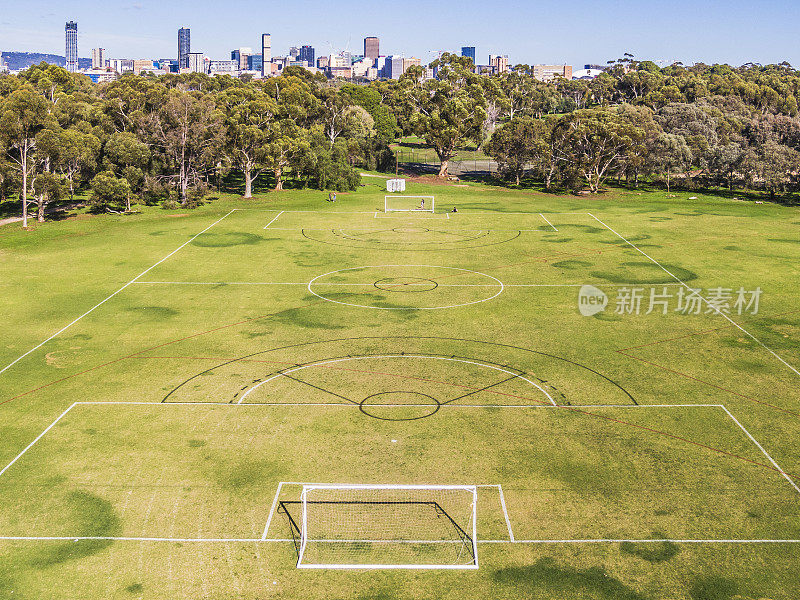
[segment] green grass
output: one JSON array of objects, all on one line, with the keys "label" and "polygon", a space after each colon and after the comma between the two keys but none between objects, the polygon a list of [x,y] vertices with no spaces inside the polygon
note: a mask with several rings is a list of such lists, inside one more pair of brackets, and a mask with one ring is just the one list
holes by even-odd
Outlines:
[{"label": "green grass", "polygon": [[[800,366],[798,287],[800,283],[800,213],[797,209],[732,201],[714,196],[614,191],[590,200],[470,184],[465,187],[413,183],[407,193],[435,195],[439,210],[459,209],[458,214],[383,214],[383,180],[366,178],[364,187],[329,204],[324,193],[303,190],[264,194],[249,202],[227,194],[197,210],[172,212],[145,206],[139,215],[80,216],[23,230],[16,224],[0,228],[0,369],[99,303],[97,308],[0,375],[0,470],[75,402],[74,406],[0,478],[0,536],[60,537],[64,540],[0,540],[0,599],[73,598],[547,598],[732,600],[736,598],[795,599],[799,594],[800,544],[683,543],[687,539],[800,539],[800,495],[720,405],[724,405],[795,481],[800,479],[798,376],[757,342],[716,314],[614,314],[617,289],[626,285],[661,289],[675,280],[612,232],[611,227],[692,287],[762,288],[761,311],[732,318],[791,365]],[[73,538],[260,538],[279,486],[281,500],[296,501],[300,490],[286,481],[501,484],[516,540],[617,539],[621,543],[480,543],[480,569],[473,572],[308,572],[296,570],[294,546],[284,542],[141,541]],[[478,537],[483,540],[510,540],[496,486],[478,492]],[[594,318],[577,311],[578,287],[589,283],[607,292],[613,304]],[[269,537],[290,535],[284,517],[274,516]],[[116,295],[111,294],[185,243],[190,242]]]}]

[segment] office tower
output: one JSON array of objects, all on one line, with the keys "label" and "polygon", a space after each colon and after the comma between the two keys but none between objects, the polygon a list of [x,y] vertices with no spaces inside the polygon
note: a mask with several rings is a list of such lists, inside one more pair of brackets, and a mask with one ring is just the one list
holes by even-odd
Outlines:
[{"label": "office tower", "polygon": [[507,72],[509,69],[509,60],[507,55],[502,56],[500,55],[489,55],[489,65],[492,69],[494,74],[501,74]]},{"label": "office tower", "polygon": [[236,60],[239,64],[239,70],[243,71],[248,69],[248,59],[252,54],[252,49],[250,48],[241,47],[239,49],[231,51],[231,60]]},{"label": "office tower", "polygon": [[374,62],[380,55],[379,50],[379,37],[366,37],[364,40],[364,56],[365,58]]},{"label": "office tower", "polygon": [[474,64],[476,64],[476,47],[462,47],[462,57],[466,57],[471,58]]},{"label": "office tower", "polygon": [[271,75],[271,64],[272,60],[271,49],[271,34],[262,34],[262,76],[265,77]]},{"label": "office tower", "polygon": [[70,72],[78,72],[78,36],[77,23],[73,21],[67,22],[65,27],[66,47],[66,69]]},{"label": "office tower", "polygon": [[295,47],[291,47],[289,51],[289,58],[292,60],[297,60],[300,51],[299,48]]},{"label": "office tower", "polygon": [[300,49],[298,56],[298,60],[307,62],[308,66],[314,66],[315,60],[315,50],[312,46],[308,45],[303,45]]},{"label": "office tower", "polygon": [[190,38],[190,28],[182,28],[178,30],[178,68],[189,68],[189,62],[188,55],[191,51]]},{"label": "office tower", "polygon": [[191,72],[198,73],[206,73],[205,64],[205,57],[203,53],[191,53],[191,52],[187,54],[187,67]]},{"label": "office tower", "polygon": [[247,70],[259,72],[263,74],[262,58],[261,54],[254,54],[247,57]]},{"label": "office tower", "polygon": [[104,69],[106,65],[106,50],[102,48],[92,48],[92,69]]}]

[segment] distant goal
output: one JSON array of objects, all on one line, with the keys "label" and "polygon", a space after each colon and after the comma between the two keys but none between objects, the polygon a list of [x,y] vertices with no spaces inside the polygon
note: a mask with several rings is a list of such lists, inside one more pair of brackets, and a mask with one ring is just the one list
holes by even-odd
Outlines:
[{"label": "distant goal", "polygon": [[297,567],[305,569],[477,569],[477,486],[415,485],[352,485],[314,484],[303,486],[299,502],[280,502],[278,510],[288,518],[298,555]]},{"label": "distant goal", "polygon": [[435,212],[435,196],[418,196],[396,195],[385,195],[385,212],[431,212]]}]

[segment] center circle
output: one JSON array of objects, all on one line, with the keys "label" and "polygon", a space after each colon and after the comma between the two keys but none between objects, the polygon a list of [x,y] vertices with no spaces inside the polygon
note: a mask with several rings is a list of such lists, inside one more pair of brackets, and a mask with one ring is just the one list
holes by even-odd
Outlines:
[{"label": "center circle", "polygon": [[365,398],[359,405],[360,411],[370,417],[381,420],[390,421],[408,421],[417,420],[429,417],[438,412],[442,404],[435,398],[425,393],[412,391],[388,391],[373,394]]},{"label": "center circle", "polygon": [[411,233],[427,233],[431,231],[430,229],[422,227],[400,227],[396,228],[393,228],[392,231],[398,233],[406,234]]},{"label": "center circle", "polygon": [[435,281],[430,279],[414,277],[391,277],[378,280],[373,285],[377,288],[385,291],[396,292],[424,292],[431,291],[437,288],[439,284]]},{"label": "center circle", "polygon": [[[323,300],[340,305],[381,310],[431,310],[462,307],[489,301],[500,295],[504,290],[504,283],[493,276],[469,269],[431,265],[374,265],[341,269],[319,275],[310,280],[307,286],[309,293]],[[395,292],[391,296],[378,293],[378,289],[382,292]],[[424,294],[415,293],[400,294],[396,292],[428,292]]]}]

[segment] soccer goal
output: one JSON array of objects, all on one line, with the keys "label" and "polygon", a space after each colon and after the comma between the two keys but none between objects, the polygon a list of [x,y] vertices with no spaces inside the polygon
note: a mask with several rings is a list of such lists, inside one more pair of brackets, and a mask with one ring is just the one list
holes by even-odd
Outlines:
[{"label": "soccer goal", "polygon": [[476,532],[477,486],[411,485],[350,485],[314,484],[303,486],[299,503],[282,502],[279,511],[286,514],[295,537],[298,554],[297,568],[309,569],[478,569]]},{"label": "soccer goal", "polygon": [[416,196],[394,195],[387,195],[385,198],[385,212],[410,212],[414,211],[429,212],[435,212],[435,196]]}]

